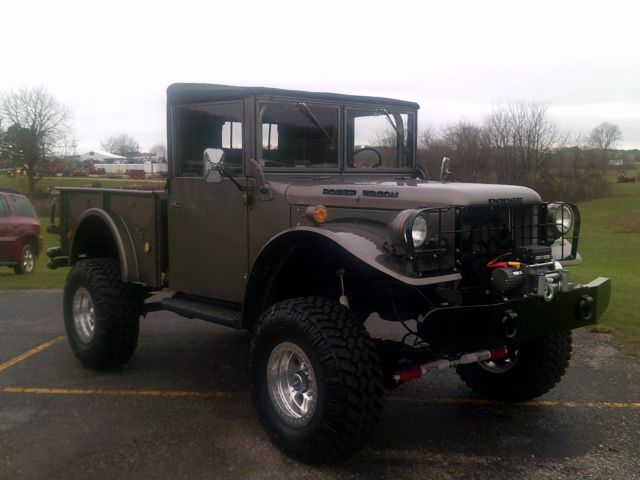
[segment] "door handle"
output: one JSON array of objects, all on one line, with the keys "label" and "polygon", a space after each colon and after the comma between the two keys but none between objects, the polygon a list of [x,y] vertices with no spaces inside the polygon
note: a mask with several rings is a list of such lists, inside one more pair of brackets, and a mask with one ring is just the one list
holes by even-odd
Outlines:
[{"label": "door handle", "polygon": [[170,201],[169,206],[179,208],[184,208],[186,205],[182,203],[178,202],[171,202]]}]

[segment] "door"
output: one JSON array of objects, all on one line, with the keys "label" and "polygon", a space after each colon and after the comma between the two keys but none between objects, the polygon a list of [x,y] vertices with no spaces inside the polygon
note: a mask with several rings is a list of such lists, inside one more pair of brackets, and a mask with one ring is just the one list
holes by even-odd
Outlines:
[{"label": "door", "polygon": [[11,214],[8,203],[3,195],[0,192],[0,262],[15,261],[15,258],[10,258],[14,242],[15,244],[15,235],[12,231]]},{"label": "door", "polygon": [[248,265],[247,242],[247,213],[246,196],[232,181],[224,177],[220,183],[207,182],[204,176],[203,152],[207,148],[219,148],[223,150],[225,171],[245,186],[247,181],[243,176],[242,127],[242,102],[225,102],[208,104],[179,106],[175,114],[173,134],[175,141],[174,176],[171,180],[168,204],[168,280],[170,289],[183,292],[231,302],[242,302],[244,293]]}]

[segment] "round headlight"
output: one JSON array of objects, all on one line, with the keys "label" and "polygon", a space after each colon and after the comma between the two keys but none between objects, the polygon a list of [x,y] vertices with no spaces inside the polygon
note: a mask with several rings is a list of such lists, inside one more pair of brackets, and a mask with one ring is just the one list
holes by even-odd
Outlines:
[{"label": "round headlight", "polygon": [[565,235],[569,232],[573,224],[573,213],[570,207],[566,204],[555,204],[550,210],[551,216],[551,220],[556,229],[560,234]]},{"label": "round headlight", "polygon": [[418,215],[413,222],[411,230],[412,240],[414,248],[421,247],[419,246],[423,245],[427,237],[427,224],[426,220],[423,215]]}]

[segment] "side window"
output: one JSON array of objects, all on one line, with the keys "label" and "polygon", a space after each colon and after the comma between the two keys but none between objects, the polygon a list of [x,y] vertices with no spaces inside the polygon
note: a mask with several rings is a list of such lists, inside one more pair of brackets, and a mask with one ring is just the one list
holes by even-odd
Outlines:
[{"label": "side window", "polygon": [[17,196],[12,196],[11,198],[13,202],[14,209],[16,213],[16,215],[26,217],[31,217],[36,218],[36,214],[33,208],[30,203],[25,197]]},{"label": "side window", "polygon": [[10,211],[9,206],[3,195],[0,195],[0,218],[7,217],[11,216],[10,215]]},{"label": "side window", "polygon": [[259,156],[266,168],[338,168],[339,136],[339,107],[313,104],[305,102],[271,103],[265,103],[259,104],[259,113],[258,134],[261,139],[261,151]]},{"label": "side window", "polygon": [[178,176],[193,176],[202,177],[204,173],[203,168],[203,153],[206,148],[223,148],[225,169],[236,175],[241,173],[243,161],[242,150],[243,140],[242,118],[243,108],[241,102],[227,102],[223,103],[179,106],[177,111],[176,142],[177,150],[176,154]]},{"label": "side window", "polygon": [[412,167],[413,163],[413,115],[408,113],[400,113],[381,108],[376,109],[349,109],[347,116],[348,144],[347,164],[349,168],[388,168],[395,169]]}]

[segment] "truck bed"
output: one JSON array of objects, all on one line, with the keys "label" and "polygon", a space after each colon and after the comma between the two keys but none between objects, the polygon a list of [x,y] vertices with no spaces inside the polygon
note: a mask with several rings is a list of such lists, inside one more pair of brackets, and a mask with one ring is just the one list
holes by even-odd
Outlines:
[{"label": "truck bed", "polygon": [[162,274],[167,264],[166,253],[166,193],[162,191],[64,187],[58,189],[60,193],[59,205],[60,209],[59,229],[62,253],[71,259],[74,235],[81,222],[90,211],[103,211],[115,220],[125,244],[132,248],[134,261],[129,267],[125,280],[131,282],[136,282],[158,287],[162,285]]}]

